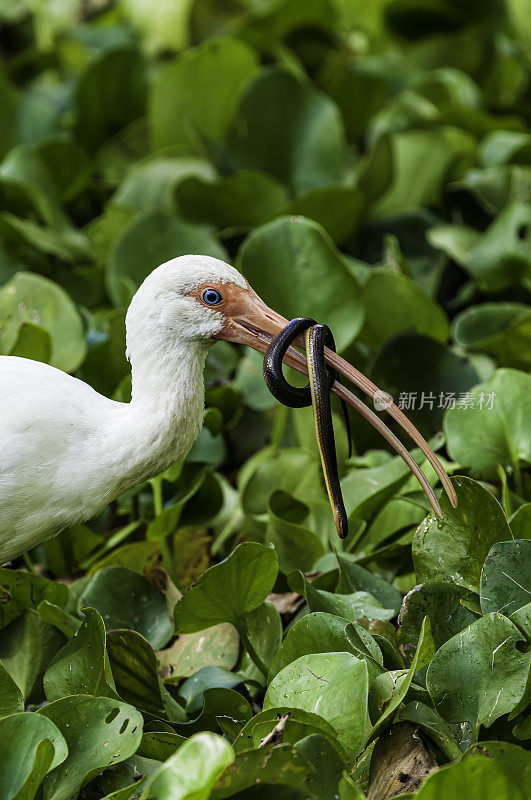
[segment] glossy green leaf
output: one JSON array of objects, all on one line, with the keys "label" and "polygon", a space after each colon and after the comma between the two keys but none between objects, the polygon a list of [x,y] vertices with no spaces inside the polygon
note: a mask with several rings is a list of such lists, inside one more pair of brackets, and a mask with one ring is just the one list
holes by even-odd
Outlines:
[{"label": "glossy green leaf", "polygon": [[397,673],[396,677],[391,673],[384,674],[376,678],[371,687],[370,701],[377,685],[381,682],[384,686],[389,675],[393,681],[390,696],[381,707],[381,711],[366,739],[366,744],[381,733],[392,721],[393,716],[405,698],[413,680],[417,672],[431,662],[435,654],[435,645],[433,640],[429,618],[425,617],[423,621],[415,653],[409,669],[406,673]]},{"label": "glossy green leaf", "polygon": [[97,697],[101,696],[117,698],[116,690],[106,650],[106,635],[104,622],[98,612],[91,608],[84,608],[85,619],[81,627],[52,660],[43,678],[44,689],[49,702],[74,694],[90,694]]},{"label": "glossy green leaf", "polygon": [[143,114],[145,110],[147,87],[146,63],[140,54],[133,49],[125,48],[102,53],[100,57],[93,60],[82,74],[76,87],[74,96],[75,118],[75,133],[84,146],[90,151],[94,151],[103,141]]},{"label": "glossy green leaf", "polygon": [[183,677],[189,677],[203,667],[208,666],[218,666],[227,669],[232,669],[235,665],[238,657],[239,647],[239,639],[235,628],[229,623],[222,623],[205,630],[187,634],[181,634],[169,648],[158,652],[158,659],[163,671],[164,677],[171,682],[176,681]]},{"label": "glossy green leaf", "polygon": [[172,63],[167,63],[161,67],[155,77],[150,102],[149,115],[154,148],[173,147],[181,154],[203,154],[203,141],[213,145],[220,144],[229,125],[234,108],[246,82],[256,70],[257,60],[254,53],[247,45],[235,39],[226,38],[205,42],[199,47],[188,52]]},{"label": "glossy green leaf", "polygon": [[469,800],[523,800],[524,796],[514,781],[499,767],[497,763],[487,758],[480,757],[444,767],[428,776],[425,782],[415,797],[419,800],[436,800],[444,796],[460,795],[464,792]]},{"label": "glossy green leaf", "polygon": [[[117,566],[108,566],[96,573],[84,590],[78,607],[91,606],[101,614],[107,629],[122,628],[131,628],[142,634],[155,648],[164,646],[170,638],[173,628],[167,612],[164,595],[150,584],[144,577],[126,568]],[[122,586],[119,598],[116,594],[116,585]]]},{"label": "glossy green leaf", "polygon": [[371,572],[358,564],[355,558],[349,554],[337,552],[337,558],[340,570],[340,579],[336,592],[347,594],[349,592],[364,591],[368,592],[380,602],[384,607],[393,609],[397,615],[402,603],[402,597],[399,591],[376,573]]},{"label": "glossy green leaf", "polygon": [[[333,331],[338,349],[344,349],[358,333],[363,321],[363,311],[358,284],[349,271],[336,247],[322,228],[313,221],[300,217],[282,217],[257,229],[249,235],[239,253],[239,263],[242,272],[266,303],[289,319],[299,316],[313,317],[318,321],[325,320]],[[343,302],[338,303],[339,296]]]},{"label": "glossy green leaf", "polygon": [[359,338],[373,349],[382,345],[386,340],[395,335],[413,329],[418,334],[428,336],[444,344],[448,340],[449,326],[446,315],[440,306],[419,288],[411,279],[400,273],[381,268],[372,270],[362,292],[363,301],[366,311],[365,321]]},{"label": "glossy green leaf", "polygon": [[431,625],[431,631],[435,645],[437,649],[446,641],[467,627],[475,621],[476,615],[461,603],[462,599],[467,597],[468,593],[466,589],[439,580],[429,580],[416,587],[405,596],[403,605],[399,617],[399,626],[397,632],[397,638],[403,655],[407,664],[411,663],[418,641],[424,617],[428,615]]},{"label": "glossy green leaf", "polygon": [[287,196],[285,191],[279,183],[265,173],[251,170],[242,170],[234,175],[224,178],[206,180],[201,177],[191,177],[181,182],[176,189],[176,196],[179,212],[184,219],[197,224],[209,224],[224,228],[253,228],[263,223],[280,212],[286,203]]},{"label": "glossy green leaf", "polygon": [[67,587],[36,575],[6,568],[0,568],[0,590],[1,594],[0,609],[0,628],[3,628],[20,615],[26,608],[35,610],[43,599],[63,606],[67,603],[68,593]]},{"label": "glossy green leaf", "polygon": [[33,800],[39,785],[46,774],[60,765],[66,759],[68,752],[67,744],[59,729],[49,720],[36,714],[15,713],[10,716],[0,720],[0,757],[2,765],[0,772],[0,795],[7,800]]},{"label": "glossy green leaf", "polygon": [[442,428],[445,410],[463,398],[478,382],[479,376],[469,359],[430,337],[405,333],[396,336],[381,347],[374,360],[371,370],[371,378],[376,385],[393,396],[396,404],[403,408],[408,417],[427,437],[437,434]]},{"label": "glossy green leaf", "polygon": [[81,317],[69,296],[56,283],[42,276],[27,272],[19,272],[6,284],[0,289],[0,318],[2,322],[2,329],[0,333],[0,353],[9,354],[19,339],[21,326],[25,323],[33,323],[44,329],[49,334],[51,346],[50,364],[66,371],[72,371],[78,367],[83,360],[86,350]]},{"label": "glossy green leaf", "polygon": [[68,755],[61,765],[47,776],[43,784],[43,797],[47,800],[66,800],[77,793],[82,786],[103,770],[126,759],[135,752],[141,740],[143,720],[141,714],[133,707],[109,698],[97,698],[86,695],[77,695],[60,699],[40,709],[39,714],[53,723],[63,735],[68,747]]},{"label": "glossy green leaf", "polygon": [[339,111],[332,100],[306,83],[301,83],[290,74],[271,68],[260,72],[246,89],[234,117],[228,137],[229,160],[235,170],[256,169],[266,171],[298,193],[340,182],[346,156],[344,134]]},{"label": "glossy green leaf", "polygon": [[349,653],[336,653],[305,654],[283,668],[273,679],[269,685],[264,700],[264,709],[280,706],[289,706],[317,714],[325,719],[334,729],[340,742],[351,757],[359,753],[368,722],[367,702],[368,684],[368,673],[366,663]]},{"label": "glossy green leaf", "polygon": [[388,620],[395,616],[395,611],[391,608],[386,608],[371,594],[365,591],[358,591],[346,594],[339,594],[315,588],[304,576],[301,571],[295,570],[288,578],[289,585],[292,590],[304,595],[311,611],[317,611],[329,613],[346,619],[350,621],[358,620],[362,618]]},{"label": "glossy green leaf", "polygon": [[450,455],[463,465],[470,465],[474,470],[484,472],[491,471],[498,464],[512,468],[521,461],[531,462],[531,438],[526,421],[529,417],[531,405],[530,392],[531,378],[524,373],[514,370],[502,369],[496,371],[490,380],[475,387],[463,407],[457,406],[447,412],[444,425]]},{"label": "glossy green leaf", "polygon": [[306,758],[290,745],[283,745],[277,746],[271,745],[260,749],[248,751],[237,755],[233,765],[226,769],[217,780],[211,795],[213,800],[223,800],[256,785],[264,785],[281,784],[287,786],[297,787],[304,783],[312,775],[313,771]]},{"label": "glossy green leaf", "polygon": [[442,579],[475,592],[479,592],[480,578],[484,560],[493,544],[511,538],[510,530],[501,506],[491,493],[480,484],[467,477],[452,478],[458,499],[457,508],[453,508],[445,494],[441,496],[441,508],[444,518],[441,522],[431,513],[417,530],[413,543],[413,560],[419,580]]},{"label": "glossy green leaf", "polygon": [[19,688],[9,673],[0,661],[0,718],[17,712],[24,711],[24,704],[22,694]]},{"label": "glossy green leaf", "polygon": [[65,643],[65,638],[55,627],[40,620],[36,613],[25,609],[22,615],[8,625],[2,632],[0,639],[0,659],[20,690],[25,702],[40,702],[45,699],[42,683],[43,676],[53,656]]},{"label": "glossy green leaf", "polygon": [[465,630],[448,641],[437,652],[427,672],[427,686],[437,711],[449,722],[469,722],[476,732],[481,724],[488,727],[501,716],[512,711],[524,692],[528,670],[529,655],[520,652],[517,645],[522,639],[522,635],[513,623],[501,614],[490,613],[475,622]]},{"label": "glossy green leaf", "polygon": [[222,622],[231,622],[237,626],[240,618],[246,613],[257,607],[267,596],[271,590],[275,580],[278,568],[276,555],[274,550],[255,543],[245,543],[238,546],[226,560],[206,571],[184,595],[175,608],[175,625],[178,633],[192,633]]},{"label": "glossy green leaf", "polygon": [[143,788],[142,797],[149,798],[155,797],[159,800],[206,800],[211,794],[215,781],[234,760],[234,752],[228,742],[221,737],[214,734],[205,732],[196,734],[183,744],[176,753],[172,756],[152,774]]},{"label": "glossy green leaf", "polygon": [[531,313],[527,305],[517,303],[486,303],[466,309],[453,322],[453,331],[456,342],[471,352],[484,352],[495,358],[498,366],[515,368],[525,370],[531,367]]},{"label": "glossy green leaf", "polygon": [[145,638],[133,630],[115,630],[108,633],[107,648],[113,677],[119,695],[127,702],[146,712],[158,716],[165,716],[176,722],[183,722],[186,717],[184,710],[163,685],[159,675],[156,654]]}]

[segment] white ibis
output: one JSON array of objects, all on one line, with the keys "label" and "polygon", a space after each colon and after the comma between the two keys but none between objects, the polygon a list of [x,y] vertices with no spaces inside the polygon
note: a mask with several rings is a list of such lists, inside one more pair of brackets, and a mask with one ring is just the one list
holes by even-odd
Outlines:
[{"label": "white ibis", "polygon": [[[272,339],[283,330],[289,321],[267,307],[237,270],[216,258],[188,255],[163,263],[148,276],[131,301],[126,317],[127,353],[132,369],[132,399],[128,404],[110,400],[83,382],[51,366],[24,358],[0,356],[0,564],[17,556],[66,527],[92,518],[121,493],[156,475],[187,454],[201,427],[204,403],[203,370],[209,346],[217,339],[243,343],[264,353]],[[437,515],[441,514],[434,492],[408,451],[376,415],[346,388],[336,382],[331,389],[368,419],[397,450],[420,481]],[[453,504],[457,503],[452,485],[430,447],[398,408],[392,405],[387,409],[411,436],[434,467]],[[325,361],[372,396],[378,388],[333,351],[325,349]],[[303,373],[307,372],[306,357],[291,346],[283,361]]]}]

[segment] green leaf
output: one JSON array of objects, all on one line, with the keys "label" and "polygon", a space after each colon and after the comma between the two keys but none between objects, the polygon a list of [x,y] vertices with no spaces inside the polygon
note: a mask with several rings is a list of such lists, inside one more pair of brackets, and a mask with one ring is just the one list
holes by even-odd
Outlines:
[{"label": "green leaf", "polygon": [[78,139],[89,151],[94,152],[103,142],[130,122],[143,115],[147,96],[147,76],[146,63],[142,56],[134,50],[125,48],[104,52],[97,58],[91,61],[79,78],[74,95],[75,133]]},{"label": "green leaf", "polygon": [[472,745],[462,757],[463,763],[470,759],[486,757],[492,759],[495,764],[499,766],[509,779],[513,781],[525,796],[531,781],[531,758],[529,752],[511,743],[504,741],[492,741],[490,742],[483,742],[479,745]]},{"label": "green leaf", "polygon": [[432,229],[428,237],[431,244],[443,250],[467,271],[476,282],[481,290],[487,292],[499,291],[508,287],[521,285],[528,288],[531,284],[531,258],[529,254],[529,237],[531,218],[531,205],[516,202],[509,205],[502,211],[481,236],[473,229],[457,225],[443,225]]},{"label": "green leaf", "polygon": [[217,780],[211,795],[212,800],[223,800],[253,786],[278,784],[295,787],[300,786],[313,774],[312,768],[304,756],[291,746],[282,744],[278,746],[272,745],[238,754],[233,764],[225,770]]},{"label": "green leaf", "polygon": [[524,692],[529,665],[529,657],[517,648],[517,643],[522,641],[522,635],[514,624],[501,614],[491,613],[479,619],[462,632],[445,643],[436,653],[427,672],[427,686],[437,711],[449,722],[469,722],[477,733],[480,725],[488,727],[500,717],[512,711]]},{"label": "green leaf", "polygon": [[141,714],[132,706],[104,697],[95,698],[88,695],[77,695],[59,699],[39,710],[38,714],[54,723],[63,735],[68,747],[68,756],[43,782],[43,800],[67,800],[78,793],[82,786],[105,769],[126,759],[135,752],[141,741],[143,720]]},{"label": "green leaf", "polygon": [[61,287],[47,278],[27,272],[19,272],[0,289],[0,318],[2,322],[2,328],[0,332],[0,353],[9,354],[19,338],[21,326],[27,323],[36,324],[47,332],[50,338],[51,349],[50,364],[67,372],[75,370],[84,359],[86,348],[81,317],[71,299]]},{"label": "green leaf", "polygon": [[0,720],[0,762],[2,766],[0,773],[0,796],[8,800],[32,800],[42,780],[47,773],[60,765],[66,759],[68,752],[67,744],[59,729],[50,720],[34,713],[17,713]]},{"label": "green leaf", "polygon": [[[420,130],[400,131],[391,135],[389,141],[391,161],[393,167],[390,181],[372,209],[373,216],[384,217],[401,210],[425,206],[430,207],[439,203],[447,173],[454,163],[473,151],[474,141],[470,134],[451,128],[442,128],[436,131]],[[368,181],[367,174],[364,181]]]},{"label": "green leaf", "polygon": [[468,593],[466,589],[439,580],[429,580],[416,587],[404,597],[404,603],[399,616],[399,626],[397,632],[397,638],[406,663],[410,663],[417,645],[424,617],[428,616],[431,623],[431,630],[434,642],[437,649],[449,639],[473,623],[477,616],[462,604],[461,600],[467,597]]},{"label": "green leaf", "polygon": [[491,493],[480,484],[467,477],[451,478],[458,497],[457,509],[452,507],[446,495],[442,494],[440,503],[444,519],[440,521],[431,513],[419,527],[413,540],[413,559],[418,580],[441,579],[478,593],[483,562],[493,544],[511,538],[510,530],[501,506]]},{"label": "green leaf", "polygon": [[149,108],[149,118],[154,150],[168,146],[174,148],[181,154],[194,154],[203,155],[205,146],[220,146],[227,130],[237,101],[245,83],[258,67],[255,53],[244,43],[235,39],[223,38],[205,42],[200,46],[187,52],[173,63],[167,63],[160,67],[153,82]]},{"label": "green leaf", "polygon": [[526,539],[531,537],[531,503],[525,503],[524,505],[520,506],[510,519],[510,525],[513,536],[516,539]]},{"label": "green leaf", "polygon": [[467,309],[457,316],[452,325],[453,333],[456,343],[465,348],[470,352],[484,352],[495,358],[499,366],[527,370],[531,367],[531,312],[526,305],[518,303],[484,303]]},{"label": "green leaf", "polygon": [[363,591],[368,592],[374,597],[386,608],[392,608],[396,615],[400,610],[402,603],[402,596],[398,590],[377,574],[372,572],[357,564],[355,556],[345,553],[338,552],[336,557],[340,568],[340,580],[337,588],[337,592],[346,594],[350,592]]},{"label": "green leaf", "polygon": [[341,182],[345,165],[346,146],[340,113],[334,102],[307,83],[301,83],[292,75],[274,68],[267,68],[262,70],[246,89],[234,117],[228,136],[228,156],[234,170],[257,169],[268,173],[297,193],[303,192]]},{"label": "green leaf", "polygon": [[529,603],[531,599],[531,541],[524,539],[517,539],[512,541],[500,542],[492,547],[484,563],[481,575],[480,599],[483,613],[503,611],[506,615],[511,615],[516,611]]},{"label": "green leaf", "polygon": [[353,654],[358,658],[363,658],[366,652],[378,663],[382,664],[382,656],[379,648],[370,634],[364,628],[354,623],[350,623],[361,641],[356,649],[344,633],[349,620],[328,613],[320,612],[312,612],[297,620],[289,630],[282,644],[278,650],[271,664],[268,677],[269,683],[283,669],[301,656],[313,653],[334,652],[345,652]]},{"label": "green leaf", "polygon": [[49,363],[52,349],[51,337],[45,329],[29,322],[23,322],[20,326],[16,340],[9,354],[9,355],[26,358],[45,363]]},{"label": "green leaf", "polygon": [[44,698],[42,683],[42,678],[52,658],[65,642],[65,637],[58,632],[55,627],[40,620],[36,613],[26,609],[21,615],[2,631],[0,638],[0,658],[4,666],[19,688],[26,703],[31,702],[40,703]]},{"label": "green leaf", "polygon": [[321,466],[318,458],[304,448],[293,448],[278,450],[266,448],[254,454],[244,466],[239,475],[239,485],[243,510],[247,513],[260,515],[267,512],[268,499],[272,491],[281,489],[303,503],[313,500],[322,490]]},{"label": "green leaf", "polygon": [[468,407],[456,407],[448,411],[445,417],[444,428],[451,457],[463,465],[470,466],[476,471],[491,474],[497,464],[513,469],[520,461],[531,462],[531,436],[526,422],[531,412],[531,379],[529,375],[515,370],[500,369],[485,383],[477,385],[469,396]]},{"label": "green leaf", "polygon": [[239,545],[226,560],[208,569],[184,595],[175,608],[175,624],[177,633],[192,633],[222,622],[230,622],[237,627],[242,616],[260,605],[272,589],[278,570],[277,558],[274,550],[257,543],[245,543]]},{"label": "green leaf", "polygon": [[289,517],[295,507],[301,508],[301,504],[285,491],[276,490],[270,494],[268,502],[268,517],[266,535],[266,541],[272,543],[278,556],[280,570],[286,575],[299,567],[305,571],[310,571],[319,558],[324,554],[324,547],[318,535]]},{"label": "green leaf", "polygon": [[479,380],[479,376],[468,358],[427,336],[404,333],[396,336],[381,347],[374,360],[370,372],[371,380],[384,391],[388,391],[395,399],[395,403],[407,410],[408,418],[427,436],[431,436],[442,430],[444,410],[459,401]]},{"label": "green leaf", "polygon": [[387,339],[399,333],[413,330],[418,334],[428,336],[444,344],[448,341],[449,327],[447,316],[441,307],[414,282],[403,274],[383,268],[376,268],[371,271],[362,291],[362,297],[366,312],[364,325],[360,334],[360,340],[372,349],[380,347]]},{"label": "green leaf", "polygon": [[289,664],[277,674],[269,685],[264,700],[264,710],[279,706],[288,706],[317,714],[325,719],[334,729],[340,742],[352,759],[359,753],[369,720],[367,707],[368,687],[368,672],[366,663],[349,653],[336,653],[305,654]]},{"label": "green leaf", "polygon": [[80,694],[118,698],[106,650],[106,635],[104,621],[95,609],[84,608],[85,619],[82,625],[68,642],[53,658],[43,678],[44,689],[49,702],[56,700],[69,695]]},{"label": "green leaf", "polygon": [[374,596],[365,591],[361,591],[345,594],[334,593],[316,588],[306,579],[301,571],[296,570],[288,576],[288,584],[292,589],[305,597],[311,611],[323,611],[344,618],[349,621],[365,618],[371,619],[391,620],[395,615],[395,611],[391,608],[384,608]]},{"label": "green leaf", "polygon": [[222,623],[208,629],[193,633],[180,635],[169,648],[158,652],[158,659],[162,669],[163,676],[170,682],[176,682],[181,678],[190,676],[205,666],[218,666],[229,670],[233,668],[237,661],[239,650],[239,637],[234,627],[229,623]]},{"label": "green leaf", "polygon": [[226,260],[226,254],[224,250],[207,230],[158,212],[150,212],[134,218],[118,239],[111,253],[106,270],[106,285],[115,305],[126,307],[137,289],[150,272],[162,263],[180,255],[191,254],[205,254]]},{"label": "green leaf", "polygon": [[[167,612],[164,595],[150,584],[142,575],[120,566],[109,566],[99,570],[84,589],[78,605],[79,611],[84,606],[91,606],[101,614],[107,629],[130,628],[142,634],[154,648],[164,647],[172,634],[173,626]],[[116,586],[120,586],[120,594],[116,593]]]},{"label": "green leaf", "polygon": [[[344,349],[358,333],[363,321],[363,308],[358,285],[335,246],[323,229],[313,221],[300,217],[291,218],[282,217],[253,231],[244,242],[238,257],[242,272],[265,302],[289,319],[299,316],[308,316],[320,321],[325,320],[334,332],[338,350]],[[301,296],[305,300],[301,306]]]},{"label": "green leaf", "polygon": [[111,200],[111,207],[117,206],[147,213],[155,211],[172,215],[176,210],[176,204],[175,195],[181,183],[190,180],[213,180],[215,176],[215,171],[209,162],[198,158],[173,158],[161,156],[162,157],[152,157],[133,166],[119,185]]},{"label": "green leaf", "polygon": [[439,800],[439,798],[465,795],[470,800],[524,800],[524,796],[519,790],[517,785],[496,762],[488,758],[478,757],[441,768],[429,775],[415,796],[415,800]]},{"label": "green leaf", "polygon": [[[271,601],[265,600],[262,604],[244,616],[243,621],[247,635],[255,652],[263,664],[268,668],[271,663],[282,642],[283,632],[281,616]],[[257,666],[248,651],[243,656],[239,665],[239,673],[250,679],[262,683],[264,677]]]},{"label": "green leaf", "polygon": [[22,694],[19,688],[9,673],[0,661],[0,718],[13,714],[20,711],[24,711],[24,702]]},{"label": "green leaf", "polygon": [[0,568],[0,629],[5,627],[13,620],[20,616],[25,609],[36,609],[42,600],[47,600],[61,606],[65,606],[68,598],[68,590],[66,586],[30,573],[6,568]]},{"label": "green leaf", "polygon": [[276,216],[286,204],[287,194],[284,188],[275,180],[262,172],[250,170],[243,170],[231,176],[218,178],[190,177],[180,182],[176,189],[176,198],[180,215],[190,222],[198,224],[210,224],[222,228],[253,228],[265,222],[271,217]]},{"label": "green leaf", "polygon": [[109,632],[107,638],[107,648],[113,677],[117,690],[122,698],[143,711],[158,716],[167,716],[172,722],[184,722],[186,718],[184,710],[163,685],[158,669],[156,654],[148,642],[137,632],[130,630],[115,630]]},{"label": "green leaf", "polygon": [[143,788],[141,797],[150,798],[155,797],[159,800],[207,800],[217,779],[229,765],[233,763],[235,757],[233,749],[228,742],[221,737],[204,731],[193,736],[182,745],[176,753],[172,756],[152,774]]}]

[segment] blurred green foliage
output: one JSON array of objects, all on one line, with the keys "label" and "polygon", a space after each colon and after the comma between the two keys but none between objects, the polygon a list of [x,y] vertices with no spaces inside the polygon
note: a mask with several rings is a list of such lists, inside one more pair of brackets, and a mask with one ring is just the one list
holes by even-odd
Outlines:
[{"label": "blurred green foliage", "polygon": [[[414,478],[366,424],[352,416],[356,454],[350,458],[339,434],[338,456],[351,532],[345,543],[338,542],[322,480],[311,411],[280,409],[263,384],[260,355],[218,342],[207,357],[205,425],[187,460],[118,499],[96,519],[63,532],[26,556],[0,575],[0,795],[7,800],[264,797],[357,800],[389,769],[388,729],[412,724],[440,766],[415,796],[422,798],[467,794],[490,800],[524,800],[528,785],[531,618],[528,542],[531,532],[531,132],[531,8],[526,0],[251,0],[0,0],[0,353],[31,357],[71,372],[108,396],[127,402],[131,392],[124,333],[125,308],[142,280],[157,264],[184,253],[204,253],[228,260],[240,268],[266,302],[288,317],[309,315],[332,326],[341,353],[402,404],[453,473],[460,504],[454,511],[443,496],[444,523],[433,518]],[[435,485],[435,475],[416,450],[412,452]]]}]

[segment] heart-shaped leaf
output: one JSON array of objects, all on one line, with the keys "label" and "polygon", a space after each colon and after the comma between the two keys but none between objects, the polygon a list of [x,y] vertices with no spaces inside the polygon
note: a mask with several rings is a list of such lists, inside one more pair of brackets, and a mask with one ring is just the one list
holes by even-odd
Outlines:
[{"label": "heart-shaped leaf", "polygon": [[277,558],[274,550],[257,543],[245,543],[238,546],[226,560],[208,569],[184,595],[175,608],[175,625],[178,633],[192,633],[222,622],[230,622],[237,627],[242,616],[260,605],[272,589],[278,570]]},{"label": "heart-shaped leaf", "polygon": [[43,784],[43,797],[47,800],[67,800],[78,792],[84,784],[108,767],[121,762],[134,753],[141,741],[143,720],[141,715],[134,707],[109,698],[101,697],[97,698],[87,695],[76,695],[57,700],[39,710],[39,714],[54,723],[63,735],[68,746],[68,757],[47,776]]},{"label": "heart-shaped leaf", "polygon": [[[130,628],[142,634],[154,648],[163,647],[172,635],[173,627],[167,612],[164,595],[150,584],[145,577],[129,569],[118,566],[108,566],[96,573],[84,590],[78,604],[80,609],[85,606],[91,606],[101,614],[107,629]],[[117,584],[121,587],[120,595],[115,594]]]},{"label": "heart-shaped leaf", "polygon": [[427,686],[437,711],[449,722],[470,722],[474,731],[478,731],[480,725],[488,727],[500,717],[514,710],[524,691],[529,667],[529,656],[519,651],[517,645],[522,639],[522,634],[512,622],[500,614],[491,613],[479,619],[466,629],[445,643],[436,653],[427,671]]},{"label": "heart-shaped leaf", "polygon": [[264,700],[264,710],[278,706],[286,706],[308,711],[323,717],[335,730],[339,740],[351,758],[359,753],[368,722],[367,698],[368,694],[368,675],[367,664],[350,653],[336,653],[305,654],[284,667],[273,679],[269,685]]},{"label": "heart-shaped leaf", "polygon": [[501,506],[491,493],[480,484],[467,477],[451,478],[458,497],[457,509],[452,507],[446,495],[441,496],[441,508],[444,518],[440,521],[431,513],[419,527],[413,541],[413,558],[416,572],[419,580],[442,579],[475,592],[479,592],[481,571],[485,558],[493,544],[511,538],[510,530]]}]

